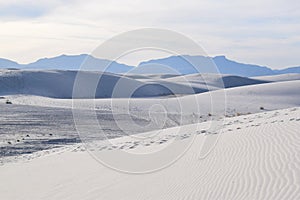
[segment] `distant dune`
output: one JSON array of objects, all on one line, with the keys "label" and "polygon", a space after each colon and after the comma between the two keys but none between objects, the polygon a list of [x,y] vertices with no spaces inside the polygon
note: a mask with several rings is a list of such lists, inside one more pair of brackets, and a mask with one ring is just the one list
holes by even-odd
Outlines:
[{"label": "distant dune", "polygon": [[[174,93],[187,93],[191,94],[195,92],[192,88],[174,83],[163,84],[143,82],[130,78],[115,74],[96,72],[80,72],[81,77],[84,77],[85,81],[79,86],[83,89],[81,94],[74,98],[109,98],[114,97],[118,98],[123,97],[149,97],[171,95]],[[77,73],[76,71],[38,71],[16,70],[2,70],[0,74],[0,95],[13,95],[20,94],[33,95],[57,98],[72,98],[73,89],[74,83]],[[93,89],[88,86],[90,82],[101,78],[98,84],[93,82],[97,87],[95,92],[88,93]],[[202,92],[207,90],[195,88],[196,92]],[[131,89],[135,89],[132,94],[127,94]],[[118,92],[116,92],[117,85],[118,83]]]},{"label": "distant dune", "polygon": [[[82,91],[79,96],[74,96],[74,98],[104,98],[147,97],[153,97],[173,95],[180,95],[201,93],[222,88],[226,88],[250,85],[267,83],[273,80],[266,80],[269,78],[254,79],[243,77],[228,75],[204,74],[180,75],[130,75],[121,75],[109,73],[95,72],[88,71],[84,72],[79,73],[84,79],[81,85]],[[72,98],[74,82],[77,75],[77,71],[49,70],[0,70],[0,95],[16,95],[20,94],[29,95],[33,95],[57,98]],[[91,91],[91,84],[95,85],[95,91]],[[299,77],[292,76],[293,81]],[[99,77],[101,77],[98,84],[96,84]],[[284,79],[289,79],[289,77]]]},{"label": "distant dune", "polygon": [[[206,116],[210,113],[217,115],[224,115],[225,110],[229,115],[235,115],[238,113],[245,114],[250,113],[261,112],[260,108],[262,107],[266,110],[273,110],[300,106],[300,94],[299,90],[300,84],[300,80],[295,80],[291,81],[274,82],[263,84],[230,88],[201,93],[200,94],[183,96],[175,98],[134,98],[130,99],[130,108],[137,109],[141,112],[148,112],[152,105],[159,104],[164,106],[167,112],[182,114],[181,112],[185,113],[189,115],[197,112],[197,106],[199,106],[200,115]],[[15,104],[60,107],[72,108],[72,99],[55,99],[51,98],[23,95],[14,95],[6,97],[12,100]],[[122,112],[128,107],[128,98],[122,98],[108,99],[103,99],[90,100],[84,99],[75,99],[75,108],[88,109],[112,110],[112,105],[117,106],[119,111]]]}]

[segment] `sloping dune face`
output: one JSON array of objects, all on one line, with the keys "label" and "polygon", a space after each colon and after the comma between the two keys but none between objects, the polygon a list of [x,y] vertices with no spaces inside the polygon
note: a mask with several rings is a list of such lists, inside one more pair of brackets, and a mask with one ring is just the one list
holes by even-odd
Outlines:
[{"label": "sloping dune face", "polygon": [[147,144],[127,138],[118,138],[114,150],[99,150],[113,153],[113,152],[122,149],[134,153],[148,153],[155,149],[164,148],[165,145],[175,145],[184,141],[189,137],[195,137],[192,145],[184,155],[171,166],[150,174],[136,175],[118,172],[102,165],[90,156],[94,152],[86,153],[82,147],[69,148],[70,151],[62,150],[57,153],[45,152],[45,155],[41,154],[28,156],[24,156],[22,162],[0,166],[0,174],[1,180],[7,180],[0,182],[0,191],[2,199],[53,199],[121,199],[150,199],[154,197],[158,199],[168,200],[179,199],[264,199],[300,199],[300,188],[299,167],[300,163],[299,154],[300,149],[298,129],[300,125],[300,108],[291,108],[285,110],[281,110],[231,118],[226,120],[217,144],[206,158],[199,159],[200,146],[206,138],[218,137],[218,134],[199,134],[199,130],[205,130],[206,124],[190,125],[182,130],[186,131],[177,133],[178,140],[173,141],[171,135],[175,132],[174,128],[164,130],[164,137],[157,140],[150,139]]},{"label": "sloping dune face", "polygon": [[[149,99],[149,98],[130,99],[131,108],[138,108],[139,111],[144,112],[148,112],[148,109],[154,104],[161,104],[170,112],[176,112],[178,109],[178,102],[185,108],[185,112],[191,114],[195,111],[195,106],[200,106],[201,114],[206,115],[211,112],[212,106],[213,105],[214,114],[221,115],[219,114],[224,114],[224,104],[228,113],[235,114],[238,112],[243,113],[251,113],[260,112],[260,106],[267,110],[281,109],[286,108],[300,106],[300,91],[299,93],[300,82],[298,79],[293,81],[289,81],[266,83],[267,84],[252,85],[241,87],[230,88],[223,90],[218,90],[199,94],[167,99],[153,98]],[[43,97],[18,95],[7,97],[12,100],[14,104],[29,105],[42,106],[61,107],[72,108],[72,101],[76,103],[77,107],[83,109],[112,110],[111,104],[113,103],[119,106],[120,111],[125,109],[128,104],[128,99],[107,99],[85,100],[77,99],[73,100],[69,99],[56,99]],[[197,105],[190,103],[196,101]]]},{"label": "sloping dune face", "polygon": [[253,77],[253,79],[264,81],[275,82],[281,81],[285,81],[300,80],[300,74],[281,74],[281,75],[265,76]]},{"label": "sloping dune face", "polygon": [[[78,98],[112,98],[145,97],[149,97],[171,95],[175,93],[185,93],[186,90],[189,93],[195,93],[192,87],[189,91],[187,86],[181,85],[174,83],[172,85],[171,90],[167,88],[169,86],[158,83],[150,83],[144,82],[120,75],[98,72],[80,72],[80,77],[85,80],[80,85],[81,89],[80,94],[76,96],[73,96],[74,84],[78,74],[78,71],[37,71],[7,70],[2,70],[0,73],[0,95],[13,95],[20,94],[41,96],[54,98],[69,99],[73,97]],[[131,93],[126,93],[125,90],[132,91]]]},{"label": "sloping dune face", "polygon": [[[196,74],[179,76],[159,75],[121,75],[101,72],[81,71],[72,71],[52,70],[48,71],[28,70],[0,70],[0,95],[13,95],[20,94],[42,96],[46,97],[67,99],[74,98],[108,98],[153,97],[173,95],[179,95],[196,94],[219,89],[266,83],[271,82],[267,80],[252,79],[243,77],[228,75],[204,74]],[[79,78],[81,81],[76,89],[78,92],[74,96],[74,85]]]},{"label": "sloping dune face", "polygon": [[243,86],[250,85],[261,84],[270,82],[271,81],[255,79],[244,77],[243,77],[232,75],[210,74],[192,74],[188,75],[171,77],[167,78],[166,81],[173,82],[175,82],[185,84],[189,84],[194,85],[200,87],[200,86],[209,88],[209,90],[219,89],[223,88],[227,88]]},{"label": "sloping dune face", "polygon": [[[153,97],[180,94],[190,94],[206,92],[208,88],[202,87],[185,85],[174,82],[168,82],[160,80],[145,81],[139,80],[140,77],[123,76],[115,74],[98,72],[56,71],[55,70],[49,71],[11,70],[2,70],[0,73],[0,95],[14,95],[18,94],[42,96],[46,97],[66,99],[77,98],[118,98],[141,97]],[[79,84],[79,89],[77,86],[78,93],[74,95],[74,86],[77,80],[79,79],[83,80]]]}]

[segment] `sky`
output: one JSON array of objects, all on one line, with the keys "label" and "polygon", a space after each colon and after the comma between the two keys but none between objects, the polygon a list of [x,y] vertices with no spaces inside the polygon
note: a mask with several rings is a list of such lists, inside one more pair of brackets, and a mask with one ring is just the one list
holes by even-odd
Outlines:
[{"label": "sky", "polygon": [[[245,63],[257,64],[277,69],[294,66],[300,66],[300,4],[298,0],[253,0],[249,1],[233,0],[181,0],[173,1],[169,0],[133,1],[124,0],[120,1],[112,0],[108,1],[96,0],[10,0],[0,0],[0,57],[9,59],[25,64],[46,57],[52,57],[63,54],[73,54],[90,53],[99,45],[112,37],[124,32],[142,28],[161,28],[176,31],[196,41],[209,56],[224,55],[230,59]],[[161,57],[153,53],[150,57]],[[129,64],[134,64],[133,60],[128,60]]]}]

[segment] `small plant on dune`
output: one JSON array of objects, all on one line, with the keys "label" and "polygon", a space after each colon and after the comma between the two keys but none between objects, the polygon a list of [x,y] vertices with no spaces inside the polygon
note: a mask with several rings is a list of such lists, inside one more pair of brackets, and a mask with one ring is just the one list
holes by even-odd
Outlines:
[{"label": "small plant on dune", "polygon": [[260,110],[264,110],[264,107],[260,107]]},{"label": "small plant on dune", "polygon": [[211,117],[213,115],[210,113],[208,113],[208,116]]},{"label": "small plant on dune", "polygon": [[6,100],[6,104],[12,104],[12,102],[8,100]]}]

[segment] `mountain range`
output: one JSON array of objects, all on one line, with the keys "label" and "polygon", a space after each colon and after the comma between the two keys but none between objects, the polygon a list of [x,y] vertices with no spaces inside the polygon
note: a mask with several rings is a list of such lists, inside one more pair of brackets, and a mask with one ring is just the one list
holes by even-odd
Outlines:
[{"label": "mountain range", "polygon": [[48,70],[52,69],[59,70],[79,70],[84,61],[84,65],[83,70],[92,71],[104,71],[119,74],[127,73],[138,74],[183,74],[206,73],[214,73],[229,74],[248,77],[284,74],[293,73],[300,73],[300,67],[292,67],[279,70],[274,70],[268,67],[264,66],[240,63],[229,59],[224,56],[209,57],[201,56],[191,56],[187,55],[166,57],[168,58],[156,59],[142,62],[137,66],[132,66],[105,59],[96,58],[90,55],[84,54],[79,55],[63,55],[55,57],[39,59],[35,62],[27,64],[22,64],[6,59],[0,59],[0,68],[31,69],[37,69]]}]

